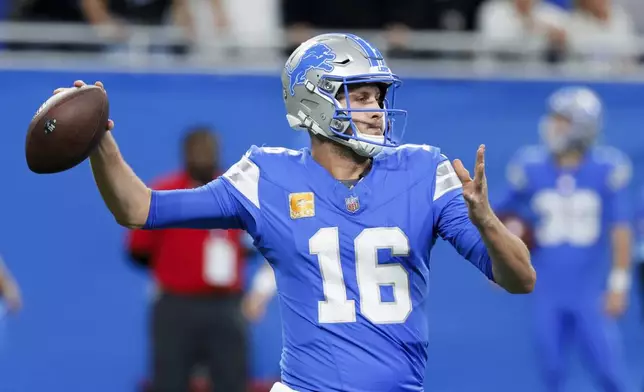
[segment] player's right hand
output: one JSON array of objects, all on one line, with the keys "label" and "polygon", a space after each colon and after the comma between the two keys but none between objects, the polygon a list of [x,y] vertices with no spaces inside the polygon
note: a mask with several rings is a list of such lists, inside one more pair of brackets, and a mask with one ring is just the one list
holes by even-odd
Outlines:
[{"label": "player's right hand", "polygon": [[[55,95],[62,92],[70,89],[71,88],[79,88],[87,84],[83,81],[81,80],[77,80],[73,83],[73,87],[61,87],[54,90],[53,95]],[[110,119],[108,119],[107,131],[111,131],[114,127],[114,121]],[[97,80],[94,84],[102,89],[107,93],[102,82],[98,81]]]}]

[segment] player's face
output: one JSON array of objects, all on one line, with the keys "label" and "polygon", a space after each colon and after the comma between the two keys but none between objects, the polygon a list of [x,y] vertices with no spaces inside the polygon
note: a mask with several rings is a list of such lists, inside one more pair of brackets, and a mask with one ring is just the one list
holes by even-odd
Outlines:
[{"label": "player's face", "polygon": [[204,184],[210,182],[214,177],[217,166],[216,142],[211,138],[202,138],[204,139],[189,144],[186,148],[185,163],[186,169],[192,178],[196,181]]},{"label": "player's face", "polygon": [[[381,101],[381,90],[375,85],[363,85],[349,91],[349,96],[346,97],[342,94],[338,96],[338,100],[343,107],[347,107],[347,100],[351,109],[381,109],[380,103]],[[382,135],[384,131],[384,117],[383,112],[367,112],[356,112],[352,111],[351,116],[354,123],[360,132],[366,135]]]},{"label": "player's face", "polygon": [[545,132],[545,138],[551,149],[555,152],[563,152],[567,145],[571,131],[571,122],[566,118],[555,114],[547,117],[542,125],[544,127],[542,131]]}]

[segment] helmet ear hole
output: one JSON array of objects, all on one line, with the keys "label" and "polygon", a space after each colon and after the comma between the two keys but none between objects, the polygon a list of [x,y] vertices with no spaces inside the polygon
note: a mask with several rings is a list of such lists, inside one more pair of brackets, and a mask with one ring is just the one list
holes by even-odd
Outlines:
[{"label": "helmet ear hole", "polygon": [[333,119],[330,124],[330,127],[339,132],[342,132],[344,127],[341,121],[337,119]]},{"label": "helmet ear hole", "polygon": [[319,88],[327,93],[328,93],[332,94],[335,88],[334,83],[325,78],[321,78],[318,83],[318,88]]}]

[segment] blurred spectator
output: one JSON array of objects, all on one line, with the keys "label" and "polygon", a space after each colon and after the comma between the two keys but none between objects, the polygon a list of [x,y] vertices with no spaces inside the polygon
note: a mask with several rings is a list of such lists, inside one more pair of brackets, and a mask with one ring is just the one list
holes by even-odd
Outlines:
[{"label": "blurred spectator", "polygon": [[[13,2],[12,1],[9,18],[11,22],[72,23],[80,23],[84,22],[84,17],[78,5],[78,0],[60,0],[56,1],[48,0],[18,0]],[[42,42],[12,42],[6,44],[7,48],[14,50],[44,50],[67,51],[96,51],[97,49],[95,45],[75,43],[64,43],[48,42],[42,39]]]},{"label": "blurred spectator", "polygon": [[486,0],[410,0],[405,3],[406,12],[402,13],[396,22],[389,24],[387,32],[387,38],[389,45],[388,56],[395,58],[423,59],[428,58],[471,58],[473,54],[469,51],[459,51],[452,49],[445,51],[438,49],[429,50],[409,47],[407,33],[411,30],[423,31],[470,32],[476,31],[478,22],[477,17],[480,7]]},{"label": "blurred spectator", "polygon": [[[194,41],[196,34],[193,18],[188,2],[184,0],[80,0],[81,8],[88,22],[95,26],[100,34],[115,41],[124,43],[132,37],[131,26],[136,25],[153,26],[172,25],[181,27],[189,42]],[[218,28],[225,29],[228,24],[225,11],[222,4],[222,0],[210,0],[212,4],[213,16],[212,21]]]},{"label": "blurred spectator", "polygon": [[11,3],[11,19],[16,21],[49,22],[83,22],[83,16],[78,6],[78,0],[59,0],[55,1],[47,0],[16,0]]},{"label": "blurred spectator", "polygon": [[541,0],[492,0],[482,5],[479,16],[479,27],[485,47],[495,53],[504,53],[507,58],[509,53],[521,53],[525,50],[536,50],[540,53],[561,53],[565,47],[566,37],[564,29],[567,18],[566,12],[557,6]]},{"label": "blurred spectator", "polygon": [[349,30],[376,30],[386,28],[395,25],[399,29],[410,25],[410,21],[414,17],[415,5],[416,0],[399,0],[395,2],[387,0],[328,0],[322,8],[317,3],[298,0],[282,0],[282,17],[283,23],[288,32],[287,37],[289,45],[284,52],[289,54],[302,42],[314,35],[313,30],[326,30],[330,31]]},{"label": "blurred spectator", "polygon": [[[267,63],[269,58],[282,60],[282,53],[275,49],[277,43],[283,45],[284,40],[280,16],[280,0],[245,0],[223,1],[216,2],[212,0],[192,0],[187,3],[191,16],[191,29],[194,35],[192,39],[194,58],[208,63],[235,60],[242,58],[253,63]],[[213,24],[213,14],[216,20]]]},{"label": "blurred spectator", "polygon": [[[253,319],[260,317],[272,293],[272,271],[270,267],[261,269],[265,277],[257,277],[247,300],[243,301],[243,280],[245,260],[252,253],[243,244],[245,232],[238,230],[202,230],[168,229],[164,230],[135,230],[128,236],[128,247],[131,257],[135,262],[152,270],[158,292],[154,301],[151,324],[151,340],[153,369],[152,391],[157,392],[170,392],[187,391],[189,380],[199,366],[205,363],[214,391],[241,392],[246,390],[247,378],[247,347],[246,324],[242,310]],[[207,128],[198,127],[189,131],[185,137],[183,147],[184,168],[180,172],[167,175],[155,182],[154,188],[162,190],[194,188],[208,183],[219,174],[219,144],[217,136]]]},{"label": "blurred spectator", "polygon": [[637,30],[639,34],[644,34],[644,2],[641,0],[621,0],[619,4],[622,4],[624,8],[633,19]]},{"label": "blurred spectator", "polygon": [[284,52],[289,53],[300,43],[314,35],[313,30],[335,31],[342,30],[368,30],[385,31],[385,38],[387,45],[377,45],[387,50],[389,58],[412,58],[443,57],[447,54],[438,51],[413,49],[409,47],[409,32],[416,30],[429,31],[472,31],[476,30],[478,9],[485,0],[400,0],[396,1],[382,0],[355,0],[349,1],[333,0],[323,8],[318,7],[313,3],[296,0],[282,0],[282,12],[284,25],[287,29],[287,38],[290,45]]},{"label": "blurred spectator", "polygon": [[573,58],[596,65],[600,68],[612,69],[632,65],[637,53],[636,38],[636,30],[632,19],[628,12],[619,4],[615,3],[611,0],[576,0],[575,7],[567,27],[568,43]]},{"label": "blurred spectator", "polygon": [[426,30],[459,31],[473,31],[477,30],[477,15],[481,7],[487,0],[415,0],[414,20],[411,25],[414,29]]}]

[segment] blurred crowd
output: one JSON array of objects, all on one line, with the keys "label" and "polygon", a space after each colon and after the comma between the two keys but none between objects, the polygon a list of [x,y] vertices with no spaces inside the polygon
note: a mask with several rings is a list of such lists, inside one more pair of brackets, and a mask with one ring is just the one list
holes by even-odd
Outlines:
[{"label": "blurred crowd", "polygon": [[[642,55],[638,42],[638,34],[644,30],[644,3],[638,0],[336,0],[327,0],[324,4],[295,0],[51,0],[12,0],[5,14],[11,21],[90,23],[99,35],[111,42],[127,42],[131,37],[129,25],[178,26],[183,32],[184,42],[176,48],[179,53],[190,53],[199,50],[201,44],[226,39],[242,46],[277,46],[287,54],[299,43],[321,30],[378,31],[390,58],[471,58],[482,50],[496,60],[510,61],[527,56],[550,62],[571,61],[593,61],[627,68],[640,62]],[[466,33],[470,35],[469,45],[452,44],[446,36],[418,35],[418,32]],[[64,48],[75,50],[88,49],[88,47],[75,44]],[[19,43],[12,45],[14,49],[27,47]]]}]

